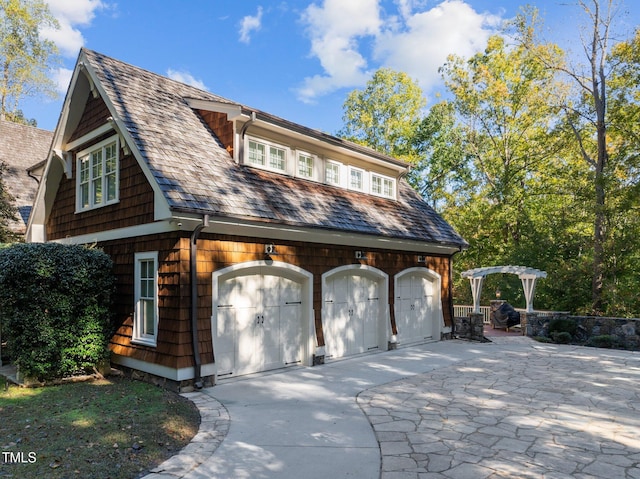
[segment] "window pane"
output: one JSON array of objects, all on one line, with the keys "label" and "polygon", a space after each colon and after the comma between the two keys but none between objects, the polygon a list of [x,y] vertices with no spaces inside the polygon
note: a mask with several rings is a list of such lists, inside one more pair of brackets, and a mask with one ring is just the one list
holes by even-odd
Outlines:
[{"label": "window pane", "polygon": [[270,167],[281,170],[285,170],[285,150],[278,148],[274,147],[270,147]]},{"label": "window pane", "polygon": [[106,177],[107,189],[107,201],[115,200],[117,196],[117,187],[116,176],[115,172],[110,174]]},{"label": "window pane", "polygon": [[100,177],[99,179],[95,179],[92,183],[93,189],[93,205],[97,205],[102,203],[102,180]]},{"label": "window pane", "polygon": [[352,189],[356,189],[361,190],[363,187],[363,172],[359,170],[351,169],[350,174],[350,186]]},{"label": "window pane", "polygon": [[258,143],[254,141],[249,141],[249,162],[254,164],[263,165],[265,164],[265,145]]},{"label": "window pane", "polygon": [[85,208],[89,206],[89,185],[90,184],[86,183],[80,185],[80,204],[81,208]]},{"label": "window pane", "polygon": [[339,164],[329,163],[326,166],[326,182],[333,184],[340,184],[339,171]]},{"label": "window pane", "polygon": [[372,182],[371,189],[372,187],[372,192],[378,194],[382,194],[382,178],[377,176],[373,176],[372,178]]},{"label": "window pane", "polygon": [[141,300],[142,311],[143,317],[142,323],[143,329],[142,334],[154,336],[155,332],[155,308],[153,300]]},{"label": "window pane", "polygon": [[298,158],[298,172],[299,176],[308,177],[312,177],[313,173],[313,159],[311,156],[300,154]]}]

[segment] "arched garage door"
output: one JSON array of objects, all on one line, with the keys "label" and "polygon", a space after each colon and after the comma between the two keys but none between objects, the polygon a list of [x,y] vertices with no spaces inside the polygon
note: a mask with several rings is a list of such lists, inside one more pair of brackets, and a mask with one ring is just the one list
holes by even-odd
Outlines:
[{"label": "arched garage door", "polygon": [[402,345],[414,344],[431,340],[440,339],[443,322],[441,303],[441,280],[439,274],[426,268],[417,267],[405,270],[395,276],[395,316],[398,342]]},{"label": "arched garage door", "polygon": [[213,308],[212,327],[215,358],[219,377],[246,374],[295,365],[309,364],[310,338],[312,332],[311,290],[312,274],[286,263],[258,261],[234,266],[215,273],[213,280]]},{"label": "arched garage door", "polygon": [[332,359],[386,348],[388,337],[388,282],[387,275],[378,269],[361,265],[350,265],[331,270],[323,275],[323,304],[322,321],[326,358]]}]

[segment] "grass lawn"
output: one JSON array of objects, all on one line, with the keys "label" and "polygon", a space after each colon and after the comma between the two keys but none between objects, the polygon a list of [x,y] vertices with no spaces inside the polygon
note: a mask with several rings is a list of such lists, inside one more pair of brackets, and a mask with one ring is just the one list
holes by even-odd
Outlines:
[{"label": "grass lawn", "polygon": [[5,378],[0,378],[0,478],[40,479],[53,478],[131,479],[139,477],[181,449],[197,432],[200,420],[199,413],[192,403],[178,395],[146,383],[122,378],[116,378],[41,388],[22,388],[12,385],[6,388]]}]

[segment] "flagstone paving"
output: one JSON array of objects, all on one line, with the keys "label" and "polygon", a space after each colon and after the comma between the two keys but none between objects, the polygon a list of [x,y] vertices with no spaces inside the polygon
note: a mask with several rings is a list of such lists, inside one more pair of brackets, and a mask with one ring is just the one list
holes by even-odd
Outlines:
[{"label": "flagstone paving", "polygon": [[[540,478],[551,479],[640,478],[640,356],[627,352],[576,347],[562,347],[541,345],[523,350],[505,350],[495,357],[486,355],[366,390],[358,394],[358,402],[371,423],[381,447],[381,479],[459,479]],[[507,338],[510,343],[519,338]]]}]

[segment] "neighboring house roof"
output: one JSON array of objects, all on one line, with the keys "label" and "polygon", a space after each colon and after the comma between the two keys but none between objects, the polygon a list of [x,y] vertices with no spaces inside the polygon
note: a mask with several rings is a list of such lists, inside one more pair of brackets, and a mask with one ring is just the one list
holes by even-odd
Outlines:
[{"label": "neighboring house roof", "polygon": [[84,68],[103,95],[116,123],[125,130],[165,198],[172,213],[207,214],[216,217],[337,231],[341,233],[356,233],[438,244],[459,249],[468,245],[404,180],[398,182],[398,200],[386,199],[244,166],[237,164],[193,107],[193,102],[212,102],[238,108],[241,113],[255,113],[257,118],[288,131],[338,146],[356,154],[365,154],[374,161],[385,162],[400,172],[407,168],[402,162],[357,144],[279,118],[89,50],[82,49],[78,66]]},{"label": "neighboring house roof", "polygon": [[0,119],[0,163],[4,163],[6,167],[2,179],[6,189],[14,199],[14,203],[19,213],[19,218],[8,225],[13,232],[24,234],[38,186],[37,180],[29,176],[29,171],[35,164],[43,162],[47,157],[53,136],[53,132],[7,121]]}]

